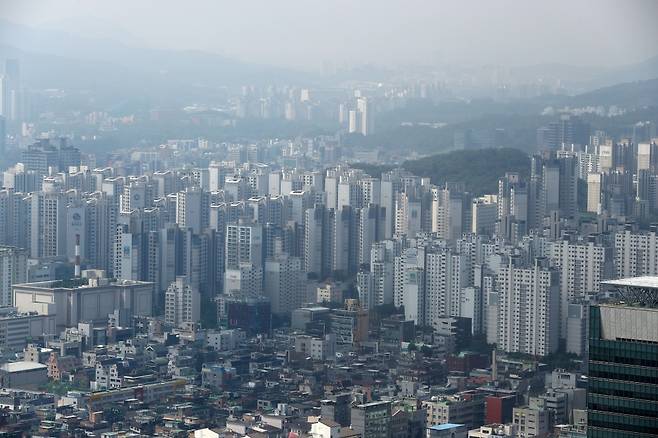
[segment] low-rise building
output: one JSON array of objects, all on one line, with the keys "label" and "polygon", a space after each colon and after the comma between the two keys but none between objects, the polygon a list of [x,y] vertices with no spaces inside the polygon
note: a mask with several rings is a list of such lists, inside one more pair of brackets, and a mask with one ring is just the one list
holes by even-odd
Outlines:
[{"label": "low-rise building", "polygon": [[299,354],[307,356],[314,360],[321,361],[334,359],[336,342],[334,334],[329,334],[322,337],[313,337],[306,335],[300,335],[295,338],[295,351]]},{"label": "low-rise building", "polygon": [[61,356],[56,352],[52,352],[46,364],[48,369],[47,373],[49,379],[56,381],[60,381],[76,371],[77,368],[81,367],[81,361],[78,357],[72,356]]},{"label": "low-rise building", "polygon": [[22,351],[32,339],[38,339],[50,335],[54,335],[56,331],[54,315],[41,315],[34,312],[18,312],[15,307],[5,307],[0,309],[0,349],[3,351]]},{"label": "low-rise building", "polygon": [[468,430],[466,426],[462,424],[448,423],[444,423],[428,427],[426,437],[429,438],[467,438],[467,434]]},{"label": "low-rise building", "polygon": [[202,386],[219,390],[221,390],[227,382],[231,380],[232,377],[236,375],[236,370],[230,367],[226,367],[220,364],[203,364],[201,372],[201,382]]},{"label": "low-rise building", "polygon": [[453,395],[440,397],[435,396],[428,400],[422,402],[422,406],[427,412],[427,422],[428,426],[438,425],[448,423],[461,424],[466,426],[466,430],[478,427],[484,423],[485,401],[484,394],[472,391],[468,391]]},{"label": "low-rise building", "polygon": [[548,436],[550,429],[550,414],[548,410],[530,407],[515,407],[513,411],[513,424],[518,428],[518,436],[521,438],[527,438],[531,437],[542,438]]},{"label": "low-rise building", "polygon": [[512,424],[489,424],[468,432],[468,438],[500,438],[517,437],[517,427]]},{"label": "low-rise building", "polygon": [[351,408],[351,415],[352,429],[358,433],[364,438],[389,438],[390,434],[391,410],[391,403],[387,401],[381,401],[355,405]]},{"label": "low-rise building", "polygon": [[37,362],[20,361],[16,362],[6,363],[0,366],[0,386],[5,388],[34,389],[47,382],[47,366]]},{"label": "low-rise building", "polygon": [[235,349],[238,345],[246,340],[246,332],[240,329],[223,329],[225,330],[213,331],[208,331],[206,335],[206,341],[207,345],[217,351],[227,351]]}]

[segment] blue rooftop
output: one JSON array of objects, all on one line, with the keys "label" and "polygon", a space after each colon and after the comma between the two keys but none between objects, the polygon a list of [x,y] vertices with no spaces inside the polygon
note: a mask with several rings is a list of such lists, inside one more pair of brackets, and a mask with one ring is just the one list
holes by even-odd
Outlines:
[{"label": "blue rooftop", "polygon": [[463,424],[445,423],[446,424],[443,424],[432,426],[428,429],[437,430],[448,430],[457,428],[461,427],[465,427],[464,426]]}]

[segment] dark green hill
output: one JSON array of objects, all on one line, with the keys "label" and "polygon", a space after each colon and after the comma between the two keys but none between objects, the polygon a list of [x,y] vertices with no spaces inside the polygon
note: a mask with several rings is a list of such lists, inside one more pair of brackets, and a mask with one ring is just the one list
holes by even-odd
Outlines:
[{"label": "dark green hill", "polygon": [[[517,172],[524,176],[528,175],[530,167],[530,157],[525,153],[517,149],[504,148],[500,149],[461,150],[421,158],[404,162],[401,167],[419,176],[431,178],[432,183],[441,185],[446,182],[464,182],[467,190],[477,195],[497,192],[497,180],[507,172]],[[361,168],[373,176],[379,176],[382,172],[390,170],[392,166],[377,166],[362,164],[355,164],[354,167]]]}]

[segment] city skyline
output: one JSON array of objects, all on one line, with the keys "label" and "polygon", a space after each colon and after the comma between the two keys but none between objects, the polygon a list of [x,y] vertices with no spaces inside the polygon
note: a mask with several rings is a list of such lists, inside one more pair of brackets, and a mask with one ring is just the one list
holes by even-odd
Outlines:
[{"label": "city skyline", "polygon": [[0,2],[0,407],[0,435],[117,438],[645,438],[658,436],[658,109],[657,3],[638,1],[524,3],[514,0],[499,2],[277,2],[144,1],[131,4],[69,0]]}]

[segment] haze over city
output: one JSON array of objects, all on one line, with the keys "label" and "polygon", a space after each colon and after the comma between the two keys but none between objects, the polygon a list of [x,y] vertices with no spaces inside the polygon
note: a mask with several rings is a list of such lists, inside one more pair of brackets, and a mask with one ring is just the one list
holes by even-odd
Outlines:
[{"label": "haze over city", "polygon": [[658,5],[653,1],[262,1],[161,1],[0,0],[0,435],[9,437],[334,438],[647,438],[658,436]]},{"label": "haze over city", "polygon": [[654,1],[587,1],[527,2],[518,0],[497,2],[475,1],[456,2],[417,0],[406,2],[368,0],[358,1],[311,2],[300,0],[234,2],[230,1],[159,1],[121,2],[28,0],[19,2],[3,1],[0,7],[0,17],[29,26],[56,29],[84,36],[114,39],[130,46],[165,49],[208,51],[255,63],[318,70],[324,62],[356,65],[370,63],[392,66],[450,64],[458,63],[473,66],[492,64],[502,65],[565,64],[601,66],[631,64],[654,56],[658,42],[658,31],[655,25],[658,7]]}]

